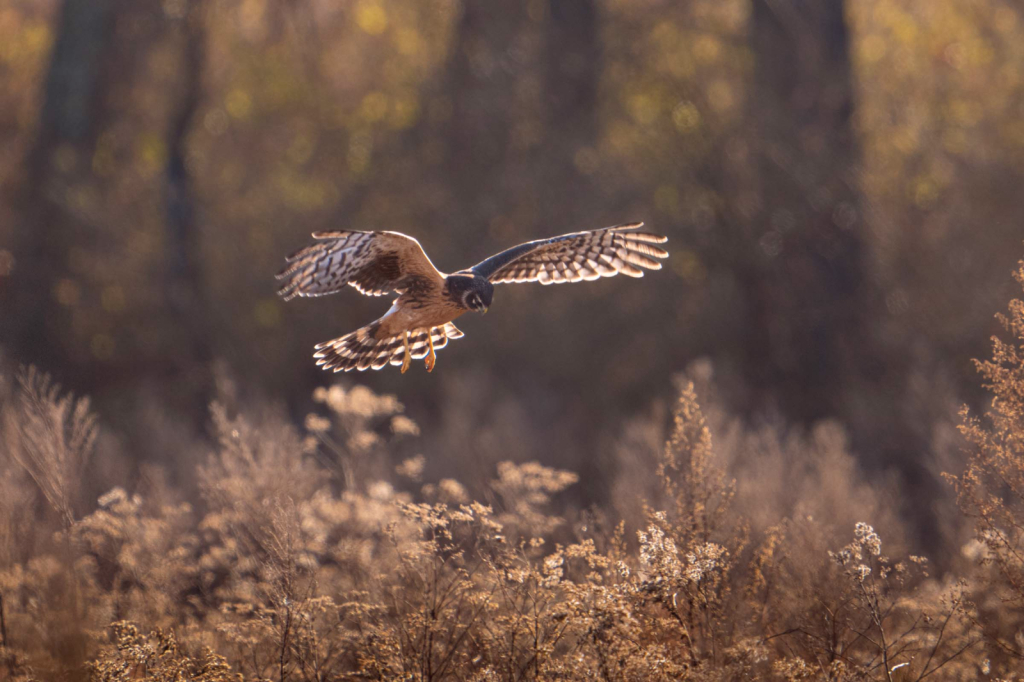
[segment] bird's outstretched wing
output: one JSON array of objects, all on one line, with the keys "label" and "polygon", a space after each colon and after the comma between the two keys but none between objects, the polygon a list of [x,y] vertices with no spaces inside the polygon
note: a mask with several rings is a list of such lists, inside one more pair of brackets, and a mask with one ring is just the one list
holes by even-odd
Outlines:
[{"label": "bird's outstretched wing", "polygon": [[444,276],[432,264],[417,240],[396,232],[333,231],[313,233],[314,242],[289,256],[285,268],[276,276],[282,282],[278,293],[288,300],[297,296],[321,296],[338,292],[349,284],[363,294],[377,296],[393,291],[402,293],[410,289],[423,289],[443,286]]},{"label": "bird's outstretched wing", "polygon": [[652,245],[667,241],[667,237],[637,231],[644,223],[638,222],[594,230],[568,234],[547,239],[532,241],[510,248],[487,259],[472,268],[473,272],[488,279],[493,283],[538,281],[545,284],[590,280],[622,274],[634,277],[643,277],[643,269],[659,270],[662,266],[658,260],[668,257],[667,251]]}]

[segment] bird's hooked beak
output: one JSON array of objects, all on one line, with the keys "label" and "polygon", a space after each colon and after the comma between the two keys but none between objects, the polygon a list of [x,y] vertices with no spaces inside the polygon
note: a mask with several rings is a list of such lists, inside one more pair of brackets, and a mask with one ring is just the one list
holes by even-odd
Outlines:
[{"label": "bird's hooked beak", "polygon": [[482,314],[486,314],[488,312],[489,308],[488,306],[485,306],[482,311]]}]

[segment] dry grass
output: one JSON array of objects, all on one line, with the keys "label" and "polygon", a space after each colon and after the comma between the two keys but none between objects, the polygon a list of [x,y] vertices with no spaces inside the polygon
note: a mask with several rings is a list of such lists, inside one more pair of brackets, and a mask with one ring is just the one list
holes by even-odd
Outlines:
[{"label": "dry grass", "polygon": [[[1015,300],[1003,322],[1015,341],[996,341],[992,361],[978,363],[995,400],[985,417],[962,416],[970,457],[965,471],[953,478],[964,517],[977,527],[957,575],[930,575],[928,559],[907,554],[893,502],[898,492],[891,481],[862,481],[838,425],[825,423],[807,435],[773,427],[746,428],[714,405],[702,410],[693,382],[683,380],[670,421],[657,411],[626,426],[615,450],[623,474],[607,508],[577,513],[558,504],[559,493],[578,483],[577,475],[533,463],[500,462],[480,496],[453,479],[424,482],[424,457],[403,458],[401,443],[420,434],[398,400],[359,387],[319,389],[314,398],[323,407],[298,429],[271,409],[242,414],[228,400],[211,408],[215,446],[193,473],[200,497],[190,501],[158,474],[146,475],[146,496],[115,487],[90,506],[83,498],[83,474],[93,455],[98,427],[86,401],[76,401],[31,369],[0,385],[4,428],[0,464],[0,673],[16,680],[417,680],[934,680],[1015,679],[1024,652],[1024,349],[1024,303]],[[706,367],[690,372],[710,395]]]}]

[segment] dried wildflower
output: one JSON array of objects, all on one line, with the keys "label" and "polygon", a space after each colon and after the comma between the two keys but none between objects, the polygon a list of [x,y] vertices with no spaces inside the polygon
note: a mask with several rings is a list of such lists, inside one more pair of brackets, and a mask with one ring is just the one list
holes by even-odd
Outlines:
[{"label": "dried wildflower", "polygon": [[305,428],[312,433],[323,433],[329,431],[331,427],[331,420],[316,414],[311,413],[307,415],[305,422]]},{"label": "dried wildflower", "polygon": [[440,497],[446,501],[453,503],[460,503],[468,501],[469,497],[464,487],[458,482],[453,479],[442,479],[438,484],[438,490]]},{"label": "dried wildflower", "polygon": [[315,401],[326,404],[331,410],[340,415],[353,415],[365,418],[394,415],[404,411],[403,405],[392,395],[376,395],[367,387],[358,385],[347,391],[339,385],[335,385],[327,389],[319,388],[312,394]]},{"label": "dried wildflower", "polygon": [[380,501],[384,501],[392,499],[394,495],[394,489],[392,485],[385,481],[375,481],[368,486],[367,493],[370,498]]},{"label": "dried wildflower", "polygon": [[855,526],[854,536],[856,540],[872,554],[876,556],[880,555],[881,549],[881,539],[870,525],[859,521]]},{"label": "dried wildflower", "polygon": [[686,555],[689,565],[686,571],[687,578],[694,582],[698,582],[717,569],[721,560],[727,553],[724,548],[713,543],[704,543]]},{"label": "dried wildflower", "polygon": [[90,459],[98,432],[96,417],[91,413],[88,399],[76,399],[71,395],[62,395],[60,386],[53,383],[48,375],[29,367],[16,376],[17,391],[10,407],[4,414],[4,434],[9,455],[34,481],[46,500],[61,518],[66,530],[74,521],[80,480]]},{"label": "dried wildflower", "polygon": [[[365,437],[402,426],[397,404],[362,389],[319,389],[316,400],[331,407],[329,424],[313,421],[318,449],[303,450],[301,437],[287,420],[233,416],[221,405],[211,411],[219,447],[198,473],[204,500],[202,517],[156,486],[144,501],[118,488],[100,498],[100,508],[76,522],[59,549],[22,560],[7,552],[0,566],[0,592],[14,647],[66,642],[53,614],[96,632],[118,613],[144,625],[116,624],[108,645],[89,638],[95,680],[183,680],[424,679],[681,680],[777,679],[792,682],[826,679],[849,682],[910,671],[929,679],[973,679],[981,670],[1009,671],[998,648],[971,647],[973,631],[963,586],[956,592],[921,579],[923,559],[890,563],[872,526],[857,524],[852,543],[824,556],[825,524],[802,512],[770,528],[753,553],[744,544],[750,531],[729,510],[732,488],[714,461],[710,432],[691,390],[681,397],[675,432],[662,462],[667,510],[650,513],[634,546],[623,525],[610,532],[599,511],[568,527],[546,507],[576,476],[536,464],[501,464],[484,505],[452,478],[422,487],[422,493],[396,493],[390,482],[388,441]],[[74,554],[71,564],[84,613],[68,614],[66,550]],[[1005,523],[991,525],[983,547],[1005,547]],[[420,456],[402,462],[397,472],[415,480],[424,474]],[[1006,633],[1002,645],[1024,649],[1024,639]],[[14,485],[0,469],[0,497]],[[349,467],[350,480],[331,479],[337,468]],[[11,501],[0,498],[0,519],[6,519]],[[6,648],[0,650],[0,669],[9,668]],[[387,419],[368,427],[368,414]],[[914,665],[898,667],[913,651]]]},{"label": "dried wildflower", "polygon": [[543,565],[544,585],[551,586],[558,583],[562,578],[564,573],[563,569],[564,563],[564,558],[561,553],[556,553],[544,559]]},{"label": "dried wildflower", "polygon": [[421,455],[414,456],[402,461],[399,465],[394,468],[395,473],[411,480],[420,480],[423,476],[423,470],[427,462],[426,458]]},{"label": "dried wildflower", "polygon": [[241,682],[241,676],[234,673],[225,658],[215,653],[208,647],[204,647],[194,656],[184,652],[173,634],[164,632],[158,629],[144,637],[133,624],[121,621],[111,624],[112,637],[115,649],[88,664],[89,675],[99,682],[128,682],[138,678],[137,673],[143,670],[146,679],[155,682],[177,682],[184,679],[193,682]]},{"label": "dried wildflower", "polygon": [[397,474],[413,481],[417,481],[421,480],[426,461],[423,455],[418,455],[406,459],[395,468]]},{"label": "dried wildflower", "polygon": [[396,415],[391,420],[391,428],[394,433],[400,435],[405,435],[416,436],[420,435],[420,428],[413,420],[403,415]]},{"label": "dried wildflower", "polygon": [[828,556],[836,563],[841,566],[847,566],[853,559],[853,552],[848,546],[836,552],[828,551]]},{"label": "dried wildflower", "polygon": [[115,487],[103,495],[98,498],[98,502],[99,506],[104,508],[111,507],[127,502],[128,496],[122,487]]},{"label": "dried wildflower", "polygon": [[646,532],[640,530],[637,534],[640,544],[640,560],[642,564],[653,569],[652,573],[659,575],[666,575],[677,578],[682,575],[684,567],[674,540],[667,536],[663,530],[656,526],[649,526]]},{"label": "dried wildflower", "polygon": [[351,449],[358,451],[365,451],[369,450],[380,443],[380,438],[377,434],[367,431],[361,431],[352,435],[348,442]]}]

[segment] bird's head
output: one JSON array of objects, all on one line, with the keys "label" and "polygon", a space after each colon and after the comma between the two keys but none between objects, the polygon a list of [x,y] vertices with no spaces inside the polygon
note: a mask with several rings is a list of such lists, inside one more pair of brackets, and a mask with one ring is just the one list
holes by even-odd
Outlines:
[{"label": "bird's head", "polygon": [[449,296],[465,308],[477,312],[486,313],[492,302],[493,290],[493,284],[485,278],[470,272],[456,273],[448,276],[447,281]]}]

